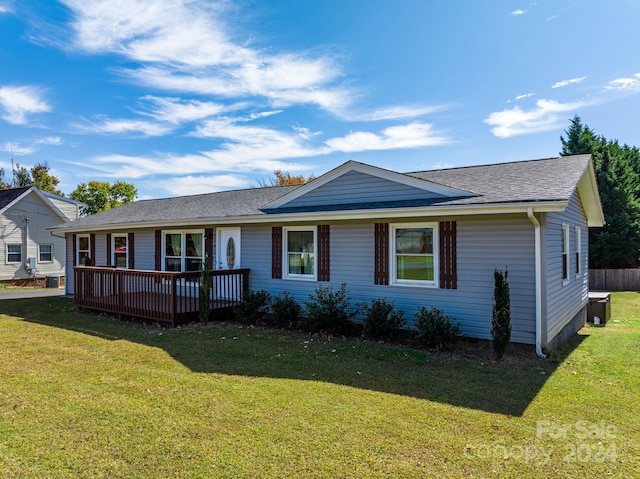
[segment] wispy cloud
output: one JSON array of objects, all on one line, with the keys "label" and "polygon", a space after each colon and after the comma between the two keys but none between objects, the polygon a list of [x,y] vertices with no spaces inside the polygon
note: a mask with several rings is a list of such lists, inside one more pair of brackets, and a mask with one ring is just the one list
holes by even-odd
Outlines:
[{"label": "wispy cloud", "polygon": [[62,145],[63,143],[62,139],[58,136],[50,136],[48,137],[40,138],[35,140],[34,143],[37,144],[51,145],[55,146]]},{"label": "wispy cloud", "polygon": [[527,11],[527,10],[518,9],[516,10],[511,12],[510,14],[516,16],[522,15],[528,12]]},{"label": "wispy cloud", "polygon": [[579,77],[561,81],[557,82],[550,87],[554,89],[559,88],[560,88],[568,86],[572,84],[577,84],[582,82],[588,77],[586,76],[582,76],[584,77]]},{"label": "wispy cloud", "polygon": [[33,147],[19,144],[14,142],[5,142],[0,148],[0,150],[11,153],[13,155],[20,156],[24,156],[32,154],[35,150]]},{"label": "wispy cloud", "polygon": [[537,100],[536,107],[528,111],[524,110],[518,106],[507,110],[491,113],[483,122],[493,127],[491,130],[494,135],[500,138],[507,138],[518,135],[534,133],[551,130],[560,127],[566,120],[566,113],[574,113],[581,108],[590,105],[586,102],[561,103],[554,100]]},{"label": "wispy cloud", "polygon": [[164,189],[171,194],[176,196],[208,193],[225,190],[232,188],[244,188],[254,186],[249,183],[246,178],[234,175],[220,175],[204,176],[198,175],[196,176],[190,175],[188,176],[173,178],[171,181],[164,184]]},{"label": "wispy cloud", "polygon": [[620,78],[611,81],[605,86],[605,90],[626,91],[632,91],[640,89],[640,73],[635,73],[632,77]]},{"label": "wispy cloud", "polygon": [[536,95],[533,93],[528,93],[526,94],[522,94],[515,97],[515,100],[520,100],[525,99],[527,98]]},{"label": "wispy cloud", "polygon": [[26,124],[28,115],[47,112],[51,111],[51,106],[43,98],[44,92],[41,88],[33,86],[0,86],[0,110],[2,110],[2,118],[12,124],[20,125]]},{"label": "wispy cloud", "polygon": [[73,125],[78,131],[86,133],[107,134],[120,134],[124,135],[137,134],[146,137],[153,137],[166,135],[174,130],[175,126],[167,123],[153,122],[136,119],[111,119],[103,115],[98,115],[95,120],[88,120],[84,123],[77,123]]},{"label": "wispy cloud", "polygon": [[432,125],[424,123],[410,123],[412,124],[389,127],[378,134],[369,132],[355,132],[341,138],[334,138],[326,141],[326,144],[334,150],[344,152],[354,152],[376,150],[386,150],[402,148],[412,148],[441,145],[449,143],[450,139],[433,130]]},{"label": "wispy cloud", "polygon": [[239,107],[236,105],[228,106],[220,103],[195,100],[185,100],[173,97],[160,97],[149,95],[140,99],[142,104],[139,113],[143,115],[149,116],[160,122],[165,122],[175,124],[179,124],[197,121],[234,110]]},{"label": "wispy cloud", "polygon": [[365,113],[356,114],[350,119],[362,121],[371,121],[394,120],[407,119],[427,115],[433,113],[443,111],[449,107],[446,105],[417,106],[406,106],[394,106],[378,109]]}]

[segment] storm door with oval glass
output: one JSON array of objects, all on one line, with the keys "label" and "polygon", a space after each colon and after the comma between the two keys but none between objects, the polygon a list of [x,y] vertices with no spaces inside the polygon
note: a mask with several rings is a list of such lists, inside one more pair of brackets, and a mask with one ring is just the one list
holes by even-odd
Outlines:
[{"label": "storm door with oval glass", "polygon": [[[217,232],[215,269],[222,270],[233,270],[241,268],[241,228],[218,228]],[[219,297],[226,298],[234,297],[241,284],[240,275],[218,276],[215,284]]]}]

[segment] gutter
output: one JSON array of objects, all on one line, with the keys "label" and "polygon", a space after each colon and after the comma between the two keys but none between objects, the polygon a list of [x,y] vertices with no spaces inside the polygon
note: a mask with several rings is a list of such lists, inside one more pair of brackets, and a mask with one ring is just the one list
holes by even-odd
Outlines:
[{"label": "gutter", "polygon": [[538,356],[543,359],[547,357],[542,351],[541,341],[542,339],[542,267],[541,263],[542,259],[541,250],[541,230],[540,223],[534,214],[532,208],[527,208],[527,215],[534,226],[535,254],[535,307],[536,311],[535,316],[535,349]]}]

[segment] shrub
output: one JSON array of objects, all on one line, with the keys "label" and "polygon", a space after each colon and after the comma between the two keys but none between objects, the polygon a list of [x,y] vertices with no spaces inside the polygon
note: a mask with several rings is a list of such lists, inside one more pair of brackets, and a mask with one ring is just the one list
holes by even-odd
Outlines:
[{"label": "shrub", "polygon": [[298,327],[303,314],[303,308],[288,291],[284,291],[281,295],[272,298],[271,302],[272,322],[274,326],[279,327],[292,329]]},{"label": "shrub", "polygon": [[210,290],[209,271],[204,267],[201,273],[201,279],[199,287],[199,319],[205,324],[207,325],[210,311]]},{"label": "shrub", "polygon": [[458,323],[454,323],[452,318],[445,315],[443,311],[434,307],[429,309],[421,306],[415,316],[416,320],[415,325],[417,329],[417,338],[420,343],[430,348],[440,350],[444,349],[449,350],[461,336],[461,330]]},{"label": "shrub", "polygon": [[495,283],[493,299],[493,309],[491,333],[493,340],[493,347],[496,359],[500,359],[504,355],[511,336],[510,294],[508,279],[508,271],[505,269],[504,273],[496,269],[494,272],[494,277]]},{"label": "shrub", "polygon": [[368,339],[381,340],[391,340],[396,338],[400,330],[406,323],[403,317],[404,311],[394,309],[395,305],[384,298],[372,300],[370,305],[363,304],[363,309],[365,314],[363,322],[363,336]]},{"label": "shrub", "polygon": [[356,325],[352,322],[352,318],[357,314],[358,309],[350,304],[350,301],[346,291],[346,284],[342,284],[340,289],[335,291],[329,286],[321,286],[316,289],[314,294],[309,296],[310,301],[305,301],[306,313],[301,325],[306,330],[310,332],[322,332],[334,335],[354,335],[357,329]]},{"label": "shrub", "polygon": [[257,324],[263,321],[265,316],[269,311],[270,294],[265,290],[257,290],[253,291],[248,291],[244,293],[242,301],[234,310],[234,316],[241,322],[252,324]]}]

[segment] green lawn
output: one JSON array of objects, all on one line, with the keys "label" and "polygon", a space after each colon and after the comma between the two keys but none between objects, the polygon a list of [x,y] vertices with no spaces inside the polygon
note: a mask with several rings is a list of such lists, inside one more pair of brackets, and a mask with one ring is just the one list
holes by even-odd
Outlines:
[{"label": "green lawn", "polygon": [[613,296],[613,321],[603,328],[588,328],[547,361],[536,358],[533,352],[509,351],[503,362],[490,362],[490,352],[467,348],[455,354],[439,354],[359,341],[326,338],[227,324],[196,325],[172,330],[76,312],[69,299],[0,300],[0,392],[0,478],[121,478],[404,477],[627,478],[640,476],[640,427],[640,293],[620,293]]}]

